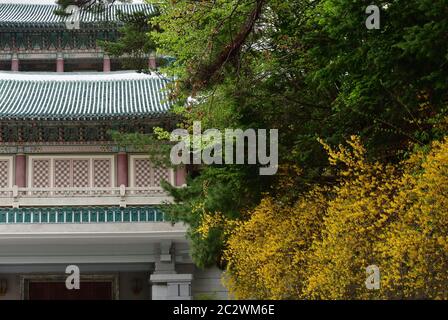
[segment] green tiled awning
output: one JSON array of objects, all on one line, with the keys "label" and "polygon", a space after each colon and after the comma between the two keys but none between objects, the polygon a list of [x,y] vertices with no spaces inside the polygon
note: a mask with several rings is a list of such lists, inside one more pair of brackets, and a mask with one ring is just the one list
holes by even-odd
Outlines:
[{"label": "green tiled awning", "polygon": [[[0,4],[0,27],[12,28],[23,27],[42,27],[65,28],[65,23],[66,17],[53,13],[59,6],[52,4]],[[118,12],[128,13],[140,12],[144,12],[148,14],[155,12],[154,6],[147,4],[115,4],[108,7],[100,12],[82,11],[80,17],[81,27],[86,27],[99,25],[103,22],[111,22],[118,23],[120,22],[117,15]]]},{"label": "green tiled awning", "polygon": [[139,74],[134,72],[88,73],[59,74],[55,73],[26,73],[0,72],[0,120],[18,119],[23,120],[66,120],[116,118],[151,116],[167,112],[170,107],[165,88],[170,80],[158,75]]},{"label": "green tiled awning", "polygon": [[126,208],[112,207],[95,207],[87,208],[75,207],[71,208],[65,207],[59,208],[20,208],[16,209],[8,208],[0,208],[0,224],[61,224],[80,223],[84,224],[95,223],[120,223],[143,222],[165,222],[165,215],[159,208],[153,207],[130,207]]}]

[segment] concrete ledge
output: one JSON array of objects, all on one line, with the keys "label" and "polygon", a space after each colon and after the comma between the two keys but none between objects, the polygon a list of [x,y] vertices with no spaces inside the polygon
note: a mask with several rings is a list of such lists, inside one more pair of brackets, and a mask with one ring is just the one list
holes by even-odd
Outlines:
[{"label": "concrete ledge", "polygon": [[21,240],[27,241],[44,240],[50,240],[54,241],[55,239],[72,241],[78,239],[94,240],[95,239],[116,239],[122,241],[136,239],[158,241],[167,239],[186,242],[186,233],[187,229],[186,225],[182,223],[174,224],[163,222],[133,222],[129,223],[100,223],[78,224],[16,224],[0,225],[0,246],[3,244],[14,243]]},{"label": "concrete ledge", "polygon": [[150,281],[153,283],[173,283],[190,282],[194,279],[192,274],[152,274],[150,277]]}]

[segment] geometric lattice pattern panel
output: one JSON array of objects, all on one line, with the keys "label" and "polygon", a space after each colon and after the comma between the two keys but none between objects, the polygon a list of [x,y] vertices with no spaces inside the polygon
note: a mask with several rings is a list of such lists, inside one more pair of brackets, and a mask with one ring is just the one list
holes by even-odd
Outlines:
[{"label": "geometric lattice pattern panel", "polygon": [[151,163],[149,159],[135,159],[134,166],[135,187],[147,187],[151,186]]},{"label": "geometric lattice pattern panel", "polygon": [[54,187],[59,188],[67,188],[71,186],[71,160],[67,160],[63,159],[65,160],[55,160],[54,163]]},{"label": "geometric lattice pattern panel", "polygon": [[73,183],[73,187],[78,188],[85,187],[89,187],[89,175],[90,177],[89,170],[89,160],[73,160],[73,175],[72,179]]},{"label": "geometric lattice pattern panel", "polygon": [[38,188],[50,187],[50,160],[33,160],[32,186]]},{"label": "geometric lattice pattern panel", "polygon": [[94,186],[92,187],[111,187],[111,161],[108,159],[95,159],[93,162],[93,166],[94,174],[93,172],[94,182]]},{"label": "geometric lattice pattern panel", "polygon": [[168,181],[169,175],[169,173],[167,169],[159,168],[154,168],[154,185],[155,187],[159,187],[161,185],[161,181],[163,180]]},{"label": "geometric lattice pattern panel", "polygon": [[6,188],[10,187],[9,184],[10,169],[9,160],[0,160],[0,188]]}]

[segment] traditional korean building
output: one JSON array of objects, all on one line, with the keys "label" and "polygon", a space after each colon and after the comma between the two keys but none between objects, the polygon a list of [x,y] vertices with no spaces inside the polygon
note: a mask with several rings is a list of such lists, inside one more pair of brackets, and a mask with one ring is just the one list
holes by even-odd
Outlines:
[{"label": "traditional korean building", "polygon": [[[185,171],[154,166],[145,152],[129,147],[120,147],[110,136],[110,131],[150,133],[154,126],[173,127],[175,120],[168,113],[169,105],[165,88],[169,80],[160,75],[149,75],[123,70],[119,60],[108,57],[97,44],[97,39],[115,39],[121,23],[115,12],[153,11],[150,5],[125,4],[110,6],[101,16],[83,13],[79,30],[68,30],[63,17],[54,14],[55,5],[0,4],[0,112],[0,299],[187,299],[206,294],[210,297],[224,298],[226,294],[220,283],[220,272],[216,270],[198,270],[190,259],[185,225],[167,223],[163,210],[164,202],[172,200],[161,187],[162,179],[181,188],[185,183]],[[80,268],[81,289],[67,291],[65,270],[71,264]],[[154,68],[156,61],[150,54],[147,62]]]}]

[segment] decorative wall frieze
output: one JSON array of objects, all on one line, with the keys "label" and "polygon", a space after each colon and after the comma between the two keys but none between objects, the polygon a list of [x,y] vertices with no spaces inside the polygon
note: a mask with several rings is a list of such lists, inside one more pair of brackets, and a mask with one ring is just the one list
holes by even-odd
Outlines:
[{"label": "decorative wall frieze", "polygon": [[0,147],[9,145],[31,145],[35,143],[46,145],[50,143],[89,144],[97,142],[101,144],[110,144],[111,138],[111,132],[129,133],[152,134],[155,126],[164,128],[168,130],[173,127],[174,119],[168,117],[137,119],[118,119],[106,121],[51,121],[35,120],[23,121],[5,120],[0,122]]},{"label": "decorative wall frieze", "polygon": [[76,145],[54,144],[36,144],[34,145],[18,145],[0,146],[0,154],[15,154],[19,153],[32,154],[57,153],[114,153],[119,152],[122,148],[114,144],[80,144]]},{"label": "decorative wall frieze", "polygon": [[118,36],[117,30],[101,31],[71,31],[49,30],[40,31],[35,29],[32,30],[17,30],[14,32],[0,30],[0,52],[34,52],[45,51],[49,52],[57,50],[78,51],[100,50],[96,40],[115,40]]},{"label": "decorative wall frieze", "polygon": [[0,146],[0,154],[12,154],[21,153],[20,151],[19,153],[19,148],[16,146]]},{"label": "decorative wall frieze", "polygon": [[0,154],[41,154],[64,153],[108,153],[131,152],[144,152],[145,150],[138,149],[131,146],[125,147],[120,146],[112,142],[111,143],[107,143],[89,142],[91,143],[75,144],[53,143],[39,144],[16,145],[12,144],[4,145],[0,144]]}]

